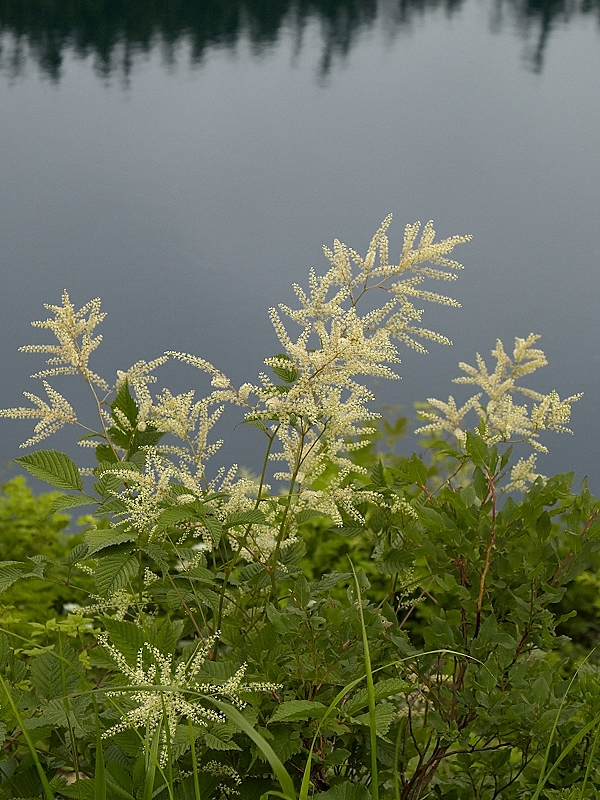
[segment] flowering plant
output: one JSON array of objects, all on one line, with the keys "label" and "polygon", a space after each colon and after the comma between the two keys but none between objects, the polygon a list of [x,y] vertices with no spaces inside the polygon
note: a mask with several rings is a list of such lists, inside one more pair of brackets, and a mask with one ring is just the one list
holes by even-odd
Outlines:
[{"label": "flowering plant", "polygon": [[[311,270],[308,290],[295,286],[298,308],[281,305],[269,314],[282,351],[264,360],[268,371],[238,388],[217,368],[197,356],[172,351],[119,372],[113,385],[90,368],[90,359],[102,339],[95,330],[105,317],[96,298],[77,310],[67,294],[36,327],[52,331],[58,343],[25,346],[24,352],[47,354],[47,367],[39,372],[48,400],[26,391],[32,405],[1,410],[0,416],[37,420],[28,448],[68,424],[84,431],[78,443],[95,452],[96,465],[80,469],[70,455],[45,448],[16,459],[28,472],[62,490],[51,511],[93,506],[84,538],[63,561],[40,556],[0,563],[0,589],[8,592],[19,579],[59,582],[81,593],[65,614],[40,626],[27,645],[6,624],[0,634],[1,710],[5,741],[0,796],[171,798],[242,795],[250,799],[281,788],[287,798],[321,792],[338,800],[382,793],[407,800],[425,797],[518,797],[564,720],[562,677],[545,661],[557,643],[554,604],[560,600],[571,577],[596,548],[598,506],[588,492],[572,495],[568,476],[538,477],[532,457],[511,463],[511,446],[517,439],[543,451],[538,435],[545,430],[565,431],[576,395],[563,400],[522,387],[519,380],[546,363],[533,335],[516,341],[512,359],[498,341],[491,375],[481,356],[459,381],[482,389],[461,407],[431,399],[421,432],[453,437],[454,473],[443,474],[417,457],[380,459],[374,446],[378,423],[369,377],[397,378],[398,342],[426,353],[423,341],[451,344],[447,338],[422,326],[418,301],[457,306],[457,301],[424,288],[427,280],[453,281],[461,265],[446,256],[469,236],[436,240],[432,224],[407,226],[399,261],[389,261],[388,216],[373,238],[364,257],[338,241],[324,251],[331,265],[323,277]],[[209,460],[222,443],[210,437],[227,403],[236,405],[266,443],[262,474],[252,477],[235,467],[210,471]],[[174,358],[207,374],[211,385],[206,397],[151,390],[159,366]],[[99,415],[96,423],[82,422],[74,408],[48,381],[75,374],[89,386]],[[339,560],[342,542],[352,542],[359,569]],[[472,431],[462,421],[471,410],[479,421]],[[324,539],[338,549],[320,561]],[[512,402],[515,391],[534,403],[531,407]],[[362,311],[365,294],[381,301]]]}]

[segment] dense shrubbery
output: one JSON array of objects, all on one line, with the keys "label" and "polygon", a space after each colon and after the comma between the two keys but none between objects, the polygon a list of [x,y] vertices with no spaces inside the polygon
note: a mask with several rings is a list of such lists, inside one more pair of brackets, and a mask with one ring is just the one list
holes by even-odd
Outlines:
[{"label": "dense shrubbery", "polygon": [[[432,399],[422,415],[435,458],[395,456],[390,440],[404,429],[400,420],[378,441],[362,376],[395,376],[389,365],[398,361],[394,338],[421,349],[420,338],[448,341],[421,326],[414,298],[456,304],[421,287],[424,279],[450,279],[459,265],[445,257],[464,237],[435,242],[433,227],[407,226],[400,263],[389,264],[385,220],[364,258],[338,242],[327,254],[333,266],[322,279],[311,273],[308,293],[297,287],[300,309],[280,308],[302,331],[292,339],[275,309],[270,314],[283,351],[265,362],[271,374],[236,389],[220,371],[199,358],[175,352],[120,373],[114,388],[89,368],[89,357],[100,341],[93,331],[103,317],[97,299],[77,311],[66,296],[37,327],[52,329],[59,344],[28,346],[25,350],[51,354],[42,373],[48,401],[28,393],[33,406],[6,410],[4,416],[38,418],[32,445],[67,423],[81,425],[71,404],[45,380],[53,375],[78,374],[87,382],[99,407],[99,428],[84,427],[83,443],[93,447],[97,465],[82,471],[67,454],[44,449],[18,459],[25,469],[66,493],[38,502],[35,516],[93,504],[93,525],[69,548],[52,540],[47,549],[7,551],[0,566],[0,588],[15,606],[15,591],[41,580],[54,589],[53,606],[86,597],[53,618],[44,599],[26,642],[8,620],[0,634],[1,798],[249,798],[280,792],[290,800],[318,793],[326,800],[447,798],[593,798],[599,790],[600,673],[591,658],[575,673],[581,659],[556,626],[576,626],[561,612],[594,590],[599,506],[586,489],[574,494],[570,475],[538,476],[533,457],[512,458],[512,442],[542,448],[540,432],[566,429],[572,402],[524,388],[521,379],[546,362],[534,336],[517,340],[511,357],[498,341],[492,373],[480,356],[460,380],[480,390],[462,406]],[[263,472],[254,479],[231,470],[208,478],[209,432],[228,402],[238,404],[267,445]],[[209,373],[213,389],[205,399],[148,391],[156,369],[169,355]],[[382,305],[360,317],[356,305],[367,290],[387,291]],[[63,530],[64,516],[36,522],[28,512],[23,529]],[[577,636],[593,636],[591,625]],[[576,592],[565,594],[577,576]]]}]

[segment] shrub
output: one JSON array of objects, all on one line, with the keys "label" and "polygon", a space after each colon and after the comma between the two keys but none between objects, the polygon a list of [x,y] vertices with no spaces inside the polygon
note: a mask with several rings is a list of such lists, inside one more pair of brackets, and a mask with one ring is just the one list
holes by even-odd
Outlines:
[{"label": "shrub", "polygon": [[[171,352],[120,373],[112,387],[88,364],[101,339],[94,331],[104,317],[96,298],[77,311],[66,293],[47,319],[33,324],[55,334],[58,344],[25,346],[26,352],[50,354],[41,378],[48,399],[26,392],[32,406],[4,410],[3,417],[37,419],[30,447],[68,423],[83,428],[82,443],[95,451],[96,466],[81,470],[66,453],[42,449],[16,459],[29,472],[63,491],[52,510],[93,506],[94,524],[66,556],[34,556],[0,563],[0,580],[4,590],[32,577],[92,588],[83,607],[48,624],[27,648],[7,629],[0,636],[3,740],[0,797],[187,798],[321,795],[328,800],[371,798],[478,798],[594,795],[598,788],[598,676],[592,667],[569,685],[560,658],[556,608],[572,578],[597,549],[599,506],[586,490],[573,494],[570,475],[537,476],[534,456],[512,458],[513,443],[545,449],[539,438],[545,430],[565,431],[574,397],[543,395],[523,386],[522,379],[546,362],[534,335],[516,341],[511,357],[498,341],[492,373],[480,355],[459,381],[481,389],[463,405],[431,399],[421,416],[440,456],[431,466],[418,457],[375,457],[370,376],[396,378],[397,340],[424,352],[423,340],[450,342],[422,325],[417,299],[457,306],[457,302],[422,287],[427,279],[452,280],[460,265],[446,257],[466,236],[436,242],[433,226],[408,225],[398,264],[388,261],[387,218],[363,257],[339,242],[325,252],[332,266],[322,278],[311,271],[308,291],[295,286],[299,305],[269,312],[282,351],[268,359],[257,383],[235,387],[221,371],[197,356]],[[218,447],[210,433],[228,402],[238,406],[267,446],[262,473],[255,479],[233,468],[210,475],[207,461]],[[208,374],[212,387],[206,398],[151,391],[155,370],[170,357]],[[71,404],[46,379],[73,374],[85,380],[98,406],[98,423],[81,422]],[[363,295],[370,291],[383,301],[362,314]],[[299,335],[289,333],[284,317],[299,326]]]}]

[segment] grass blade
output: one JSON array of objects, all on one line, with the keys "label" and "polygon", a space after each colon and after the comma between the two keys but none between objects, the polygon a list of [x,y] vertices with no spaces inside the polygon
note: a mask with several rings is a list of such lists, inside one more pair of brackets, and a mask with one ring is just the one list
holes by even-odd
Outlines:
[{"label": "grass blade", "polygon": [[362,602],[362,595],[356,571],[352,562],[350,561],[354,579],[357,596],[357,601],[360,617],[364,656],[368,700],[371,758],[371,792],[372,800],[379,800],[378,766],[377,761],[377,737],[375,707],[375,693],[368,638],[364,617]]}]

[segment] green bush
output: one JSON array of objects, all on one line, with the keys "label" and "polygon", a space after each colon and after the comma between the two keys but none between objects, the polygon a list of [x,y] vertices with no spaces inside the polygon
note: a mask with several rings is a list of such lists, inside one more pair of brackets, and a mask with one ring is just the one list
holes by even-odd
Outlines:
[{"label": "green bush", "polygon": [[[1,486],[0,499],[0,562],[23,562],[39,556],[57,562],[66,559],[74,545],[82,541],[82,534],[66,533],[71,519],[66,513],[51,513],[53,502],[61,495],[56,491],[35,496],[22,477],[18,476]],[[41,576],[13,583],[0,597],[1,602],[2,626],[9,625],[11,630],[24,634],[30,632],[26,622],[44,623],[62,613],[64,604],[84,599],[83,594],[76,598],[71,587],[60,582],[52,583]]]},{"label": "green bush", "polygon": [[[17,459],[28,472],[62,490],[51,510],[93,507],[93,523],[69,551],[20,556],[0,562],[1,591],[41,580],[89,598],[68,615],[33,623],[27,644],[8,627],[0,635],[0,798],[53,797],[146,800],[281,796],[290,800],[320,793],[324,800],[444,798],[448,800],[595,797],[599,789],[600,675],[590,659],[581,666],[556,630],[568,585],[594,563],[599,545],[598,503],[587,490],[572,492],[572,475],[538,476],[534,455],[514,457],[513,445],[543,450],[543,431],[565,431],[574,397],[547,396],[524,387],[522,379],[546,363],[533,335],[516,341],[511,356],[498,341],[493,371],[478,354],[476,368],[463,363],[461,383],[478,387],[462,406],[433,399],[420,412],[435,458],[395,456],[392,442],[404,425],[389,423],[390,441],[377,436],[366,378],[395,377],[396,340],[424,351],[422,341],[450,342],[422,325],[416,300],[456,303],[421,286],[426,279],[452,279],[459,265],[446,257],[466,236],[436,242],[432,224],[407,226],[399,263],[388,260],[387,218],[363,257],[339,242],[325,252],[332,266],[322,278],[311,272],[308,291],[295,286],[299,307],[270,311],[281,352],[269,358],[257,383],[235,387],[222,372],[198,357],[172,352],[119,373],[114,387],[92,371],[88,359],[101,341],[94,330],[104,317],[97,299],[76,310],[67,294],[36,327],[52,330],[59,344],[27,346],[29,352],[50,354],[42,373],[47,400],[27,392],[32,406],[1,411],[1,416],[37,419],[30,446],[67,424],[79,426],[96,463],[82,471],[66,453],[43,449]],[[237,405],[265,443],[264,467],[256,480],[233,468],[209,474],[208,460],[218,447],[209,434],[227,403]],[[156,369],[172,357],[207,373],[212,387],[206,397],[150,391]],[[45,379],[69,373],[85,380],[99,409],[98,422],[80,421],[74,408]],[[370,290],[383,302],[361,314],[362,296]],[[283,316],[300,326],[296,336],[287,331]]]}]

